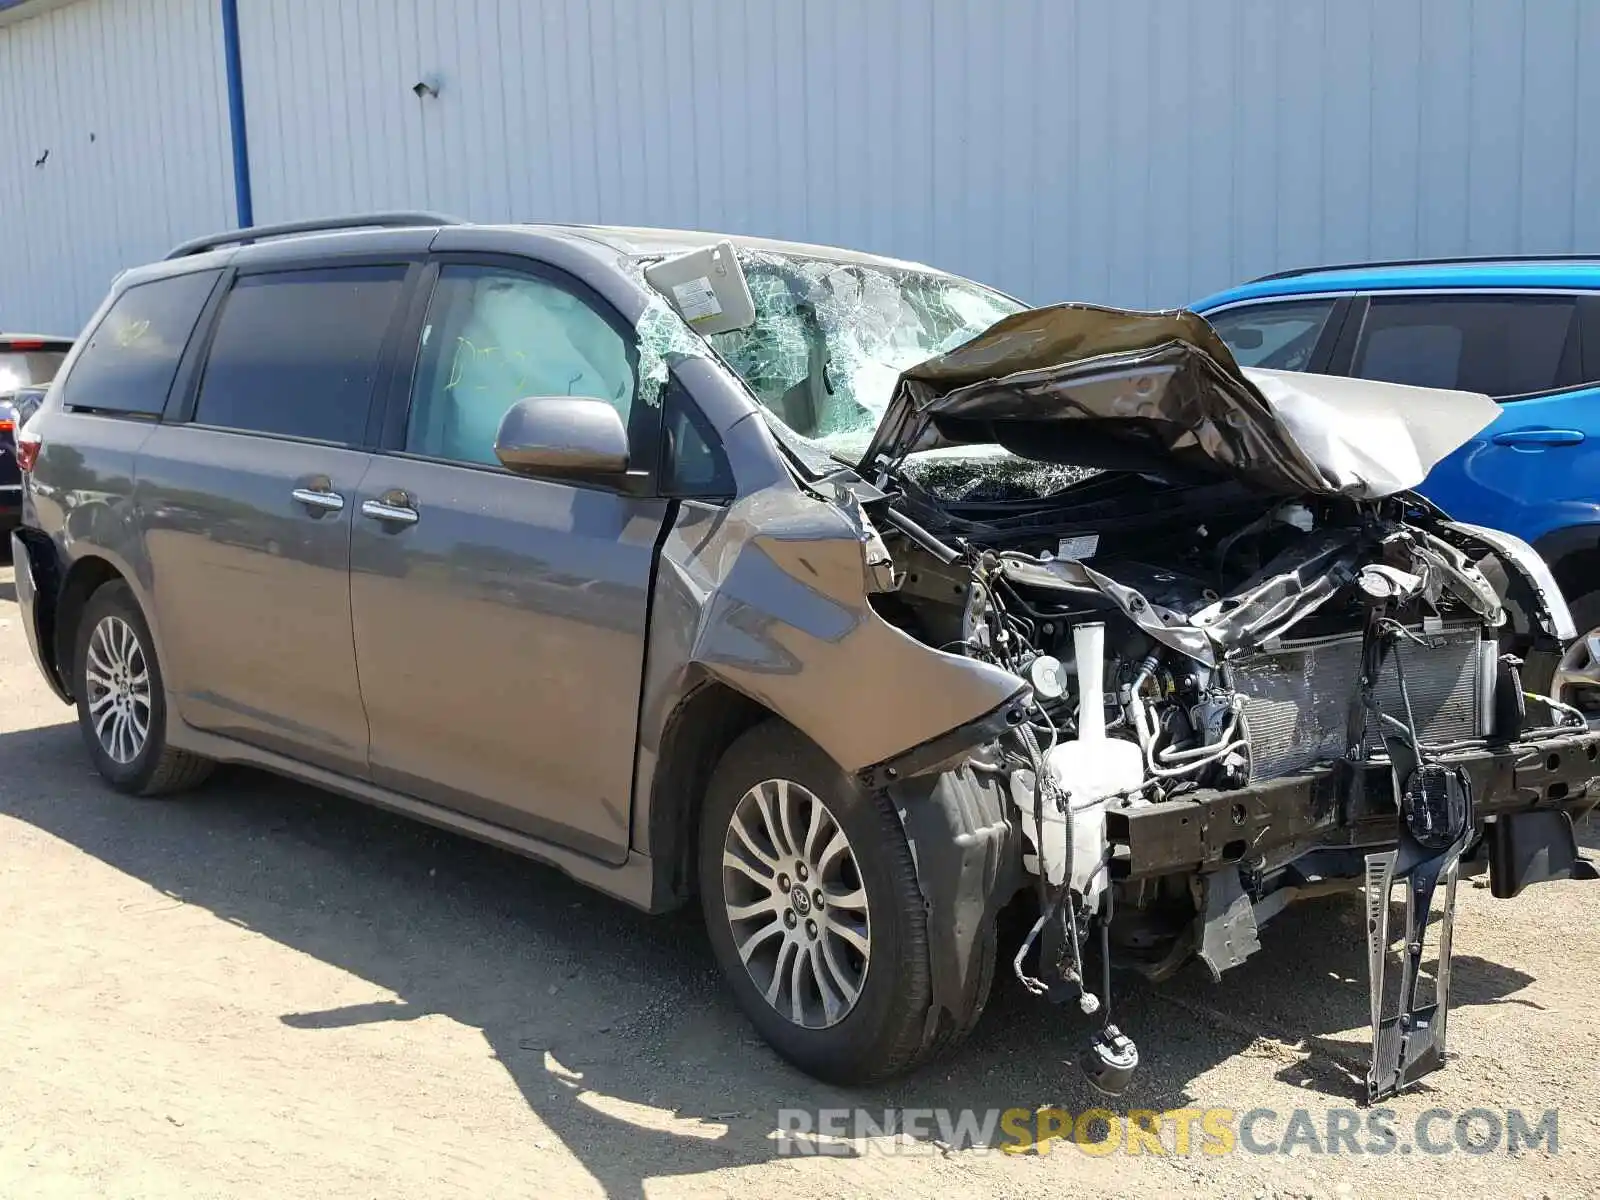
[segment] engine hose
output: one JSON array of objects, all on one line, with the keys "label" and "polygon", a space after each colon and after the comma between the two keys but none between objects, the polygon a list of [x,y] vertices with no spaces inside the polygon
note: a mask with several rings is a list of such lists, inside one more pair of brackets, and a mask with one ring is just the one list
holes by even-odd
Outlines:
[{"label": "engine hose", "polygon": [[1201,755],[1192,761],[1184,761],[1175,766],[1165,767],[1158,765],[1154,748],[1154,735],[1147,723],[1147,707],[1143,701],[1135,697],[1131,704],[1137,736],[1145,752],[1147,773],[1159,779],[1173,779],[1189,774],[1210,765],[1236,750],[1248,750],[1248,739],[1236,738],[1240,719],[1236,709],[1232,718],[1219,743],[1189,751],[1176,751],[1171,753],[1184,755],[1195,754]]},{"label": "engine hose", "polygon": [[[1198,759],[1210,759],[1217,755],[1218,743],[1184,750],[1176,750],[1169,747],[1157,752],[1157,757],[1164,763],[1179,763],[1192,761]],[[1235,711],[1228,727],[1219,739],[1219,743],[1231,743],[1239,726],[1239,716]]]},{"label": "engine hose", "polygon": [[1523,692],[1524,697],[1546,705],[1552,712],[1562,713],[1573,717],[1580,726],[1587,727],[1588,719],[1579,709],[1551,697],[1528,691]]},{"label": "engine hose", "polygon": [[1206,758],[1174,767],[1166,768],[1150,765],[1149,770],[1159,778],[1168,779],[1177,778],[1208,766],[1234,752],[1248,749],[1249,744],[1247,740],[1241,739],[1214,747],[1215,753]]}]

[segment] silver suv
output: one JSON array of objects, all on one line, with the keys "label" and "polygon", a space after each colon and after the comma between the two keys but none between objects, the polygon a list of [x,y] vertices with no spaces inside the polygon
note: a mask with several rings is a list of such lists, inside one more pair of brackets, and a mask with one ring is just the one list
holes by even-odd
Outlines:
[{"label": "silver suv", "polygon": [[[1032,929],[1008,967],[1027,988],[1093,1016],[1083,1065],[1108,1092],[1125,1086],[1138,1052],[1111,1019],[1110,964],[1162,978],[1196,955],[1220,973],[1257,949],[1256,926],[1306,890],[1366,889],[1374,996],[1373,1096],[1386,1094],[1442,1062],[1447,974],[1417,990],[1428,905],[1442,882],[1446,922],[1460,865],[1487,863],[1498,896],[1546,878],[1589,877],[1570,819],[1590,809],[1600,738],[1561,705],[1525,695],[1510,648],[1570,641],[1571,618],[1542,561],[1516,538],[1453,522],[1407,489],[1495,413],[1486,397],[1242,369],[1199,318],[1064,305],[1032,311],[983,286],[919,266],[826,248],[667,231],[461,224],[418,213],[252,229],[198,240],[119,278],[19,439],[26,497],[14,548],[26,630],[45,678],[77,712],[94,765],[115,788],[145,796],[199,784],[217,761],[264,767],[514,849],[653,912],[700,896],[713,949],[742,1008],[781,1054],[820,1078],[881,1079],[962,1040],[982,1012],[997,962],[996,913],[1015,901]],[[1400,942],[1400,1011],[1379,1013],[1385,963]],[[1403,880],[1414,905],[1391,938],[1387,896]]]}]

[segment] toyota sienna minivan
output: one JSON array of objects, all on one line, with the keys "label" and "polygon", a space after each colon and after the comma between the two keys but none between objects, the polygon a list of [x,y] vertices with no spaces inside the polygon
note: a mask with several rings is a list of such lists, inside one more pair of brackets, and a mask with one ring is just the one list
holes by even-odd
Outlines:
[{"label": "toyota sienna minivan", "polygon": [[[1441,895],[1443,964],[1458,871],[1487,868],[1496,897],[1549,878],[1593,878],[1571,824],[1592,807],[1600,739],[1573,710],[1524,686],[1519,659],[1572,641],[1572,618],[1544,562],[1517,537],[1453,520],[1413,491],[1433,465],[1496,417],[1479,394],[1243,368],[1200,317],[1065,304],[1032,310],[990,288],[915,264],[823,247],[677,231],[463,224],[424,214],[377,214],[202,237],[119,277],[18,440],[26,491],[14,551],[24,626],[45,678],[77,712],[92,762],[115,789],[147,797],[199,784],[218,761],[266,768],[513,849],[649,911],[699,898],[713,951],[740,1006],[779,1053],[818,1077],[847,1083],[885,1078],[960,1042],[978,1019],[1000,964],[995,916],[1015,905],[1028,935],[1002,958],[1007,974],[1083,1027],[1082,1065],[1104,1091],[1125,1087],[1139,1054],[1113,1014],[1110,965],[1161,979],[1196,957],[1218,975],[1259,950],[1257,927],[1302,894],[1344,887],[1366,895],[1373,1013],[1369,1096],[1386,1096],[1443,1062],[1448,969],[1421,975],[1430,903]],[[1394,885],[1409,898],[1404,920],[1388,916]]]}]

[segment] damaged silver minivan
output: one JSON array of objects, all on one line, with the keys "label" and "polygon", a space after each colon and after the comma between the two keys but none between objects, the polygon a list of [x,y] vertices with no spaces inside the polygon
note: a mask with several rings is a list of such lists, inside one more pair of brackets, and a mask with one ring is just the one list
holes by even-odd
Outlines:
[{"label": "damaged silver minivan", "polygon": [[[252,763],[511,848],[652,911],[700,898],[714,952],[741,1007],[780,1054],[822,1079],[855,1083],[899,1073],[958,1043],[978,1020],[998,967],[997,913],[1018,904],[1032,928],[1003,965],[1025,987],[1078,1013],[1089,1079],[1112,1094],[1127,1086],[1139,1053],[1112,1017],[1112,967],[1162,978],[1196,956],[1219,974],[1257,950],[1259,924],[1306,893],[1365,890],[1372,996],[1371,1097],[1386,1095],[1442,1063],[1457,872],[1485,864],[1498,898],[1548,878],[1593,878],[1572,829],[1593,804],[1600,739],[1573,710],[1524,689],[1518,658],[1575,636],[1562,596],[1535,552],[1511,536],[1453,521],[1408,490],[1496,413],[1483,396],[1242,369],[1199,317],[1064,305],[1031,310],[985,287],[920,266],[826,248],[671,231],[459,224],[425,214],[386,214],[218,234],[120,277],[21,437],[25,523],[14,539],[18,597],[40,669],[78,713],[89,754],[111,784],[138,795],[198,784],[214,762]],[[1438,891],[1439,967],[1425,976],[1422,946]]]}]

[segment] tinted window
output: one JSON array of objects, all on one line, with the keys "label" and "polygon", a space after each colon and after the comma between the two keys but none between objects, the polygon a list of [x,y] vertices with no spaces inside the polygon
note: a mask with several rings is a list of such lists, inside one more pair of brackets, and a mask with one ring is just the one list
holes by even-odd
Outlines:
[{"label": "tinted window", "polygon": [[1335,305],[1335,299],[1330,299],[1255,305],[1229,310],[1207,318],[1241,366],[1289,370],[1307,370],[1313,353]]},{"label": "tinted window", "polygon": [[121,294],[83,346],[61,390],[64,406],[108,411],[159,415],[164,407],[181,355],[220,272],[206,271],[169,277],[130,287]]},{"label": "tinted window", "polygon": [[209,353],[194,418],[197,422],[232,429],[314,439],[343,444],[359,444],[363,440],[383,343],[401,292],[404,267],[345,267],[240,277],[224,303]]},{"label": "tinted window", "polygon": [[12,351],[0,350],[0,392],[6,392],[29,385],[49,382],[54,376],[65,356],[65,351]]},{"label": "tinted window", "polygon": [[1525,297],[1373,297],[1365,322],[1351,372],[1359,377],[1401,383],[1482,392],[1498,398],[1542,392],[1583,383],[1576,302],[1568,297],[1529,296]]},{"label": "tinted window", "polygon": [[462,462],[498,464],[492,445],[501,419],[512,404],[526,397],[555,395],[603,399],[616,408],[627,426],[635,393],[635,373],[627,342],[604,316],[574,290],[549,280],[495,268],[446,265],[441,272],[424,326],[408,421],[406,449],[415,453]]}]

